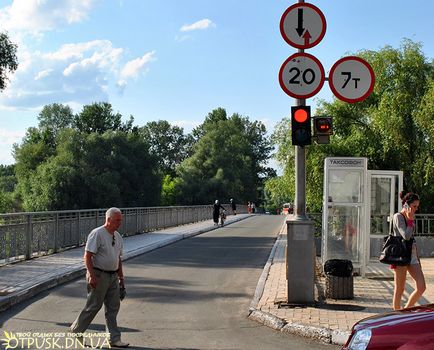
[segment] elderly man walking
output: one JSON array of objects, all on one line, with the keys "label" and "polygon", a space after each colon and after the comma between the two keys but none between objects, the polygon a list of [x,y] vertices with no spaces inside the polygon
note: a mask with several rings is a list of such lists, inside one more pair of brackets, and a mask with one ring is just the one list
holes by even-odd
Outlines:
[{"label": "elderly man walking", "polygon": [[85,249],[84,261],[86,266],[87,272],[86,276],[88,293],[86,305],[77,318],[71,326],[71,331],[75,333],[81,333],[85,332],[89,325],[103,305],[105,306],[105,312],[106,328],[110,335],[110,345],[114,347],[126,347],[130,344],[121,341],[121,334],[117,325],[117,315],[120,308],[120,302],[119,285],[124,286],[124,278],[121,257],[123,249],[123,244],[122,237],[117,231],[121,224],[122,220],[122,214],[119,208],[110,208],[106,212],[104,225],[92,230],[88,237]]}]

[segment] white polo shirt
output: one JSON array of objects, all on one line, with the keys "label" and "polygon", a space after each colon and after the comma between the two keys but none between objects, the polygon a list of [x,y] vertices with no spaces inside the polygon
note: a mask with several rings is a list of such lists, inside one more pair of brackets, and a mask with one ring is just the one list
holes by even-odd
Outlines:
[{"label": "white polo shirt", "polygon": [[[85,250],[94,254],[93,259],[93,266],[106,271],[114,271],[118,270],[119,257],[122,256],[123,248],[123,241],[121,236],[116,230],[113,236],[109,233],[103,225],[91,231],[87,240]],[[114,236],[114,244],[112,246]]]}]

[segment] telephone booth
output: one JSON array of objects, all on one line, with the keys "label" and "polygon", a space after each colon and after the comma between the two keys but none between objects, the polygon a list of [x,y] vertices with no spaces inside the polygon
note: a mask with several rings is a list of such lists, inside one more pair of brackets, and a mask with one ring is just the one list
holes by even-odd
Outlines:
[{"label": "telephone booth", "polygon": [[400,209],[399,193],[402,189],[402,171],[368,171],[367,166],[367,158],[341,157],[331,157],[325,159],[324,172],[324,185],[322,239],[322,257],[323,263],[330,259],[344,259],[351,260],[356,271],[364,276],[371,262],[378,261],[383,236],[388,234],[391,220],[393,213]]}]

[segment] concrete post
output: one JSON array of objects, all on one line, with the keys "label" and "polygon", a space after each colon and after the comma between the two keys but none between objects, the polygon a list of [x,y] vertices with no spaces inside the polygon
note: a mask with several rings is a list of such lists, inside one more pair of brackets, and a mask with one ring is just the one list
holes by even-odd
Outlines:
[{"label": "concrete post", "polygon": [[312,304],[314,301],[314,287],[315,257],[314,234],[314,221],[310,220],[299,220],[291,219],[287,221],[287,296],[288,304]]}]

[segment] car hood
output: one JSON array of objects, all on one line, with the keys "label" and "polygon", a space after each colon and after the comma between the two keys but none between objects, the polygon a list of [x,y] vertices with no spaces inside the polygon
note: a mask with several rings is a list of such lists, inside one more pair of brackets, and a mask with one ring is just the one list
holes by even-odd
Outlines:
[{"label": "car hood", "polygon": [[363,319],[357,323],[354,327],[354,332],[363,329],[369,329],[373,330],[376,328],[386,326],[394,326],[395,329],[402,326],[408,328],[409,324],[415,323],[434,322],[434,303],[425,305],[399,310],[388,313],[373,316]]}]

